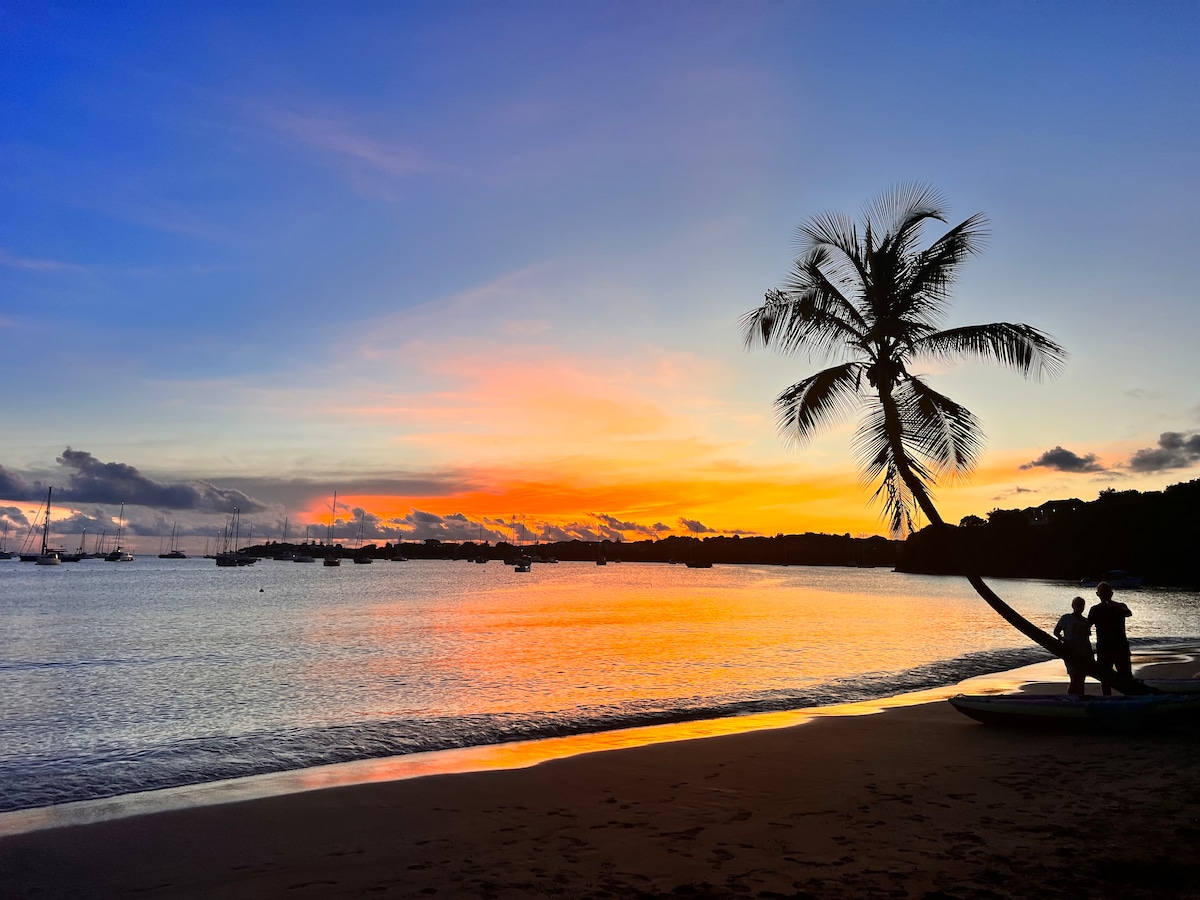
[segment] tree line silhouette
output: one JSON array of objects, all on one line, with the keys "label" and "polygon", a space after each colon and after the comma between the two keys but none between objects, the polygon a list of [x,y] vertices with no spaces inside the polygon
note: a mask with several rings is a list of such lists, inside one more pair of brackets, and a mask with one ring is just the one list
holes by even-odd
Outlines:
[{"label": "tree line silhouette", "polygon": [[985,520],[971,515],[942,533],[930,526],[907,538],[897,564],[897,571],[934,574],[959,574],[950,545],[957,540],[961,563],[987,576],[1075,580],[1104,577],[1104,573],[1119,569],[1144,578],[1144,585],[1200,588],[1200,569],[1196,564],[1196,549],[1200,544],[1200,480],[1191,480],[1151,492],[1103,490],[1095,501],[1063,500],[1019,510],[993,510]]}]

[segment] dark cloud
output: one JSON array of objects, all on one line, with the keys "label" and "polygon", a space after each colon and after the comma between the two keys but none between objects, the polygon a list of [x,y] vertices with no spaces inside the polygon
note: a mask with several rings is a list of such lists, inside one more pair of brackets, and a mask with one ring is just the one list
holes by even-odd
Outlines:
[{"label": "dark cloud", "polygon": [[1176,432],[1166,432],[1160,435],[1158,446],[1154,448],[1145,448],[1134,452],[1127,465],[1130,470],[1142,473],[1157,472],[1188,467],[1200,460],[1200,433],[1187,435]]},{"label": "dark cloud", "polygon": [[72,450],[69,446],[56,461],[69,472],[66,485],[59,488],[56,496],[66,502],[81,503],[126,504],[177,510],[192,510],[206,512],[231,512],[236,508],[245,513],[259,512],[267,508],[266,504],[238,490],[220,488],[205,481],[175,482],[158,482],[143,475],[135,467],[121,463],[104,463],[88,452]]},{"label": "dark cloud", "polygon": [[588,523],[575,522],[560,526],[547,523],[542,524],[539,539],[543,541],[558,542],[566,542],[574,540],[585,541],[598,541],[603,539],[605,535]]},{"label": "dark cloud", "polygon": [[655,526],[647,526],[633,521],[622,521],[612,516],[604,514],[590,513],[601,522],[601,532],[611,539],[624,536],[623,532],[633,532],[638,535],[653,537],[660,532]]},{"label": "dark cloud", "polygon": [[18,530],[28,526],[29,522],[26,516],[18,507],[8,506],[0,506],[0,532],[3,528],[3,524],[8,524],[11,538],[11,533],[14,529]]},{"label": "dark cloud", "polygon": [[[393,518],[389,521],[396,527],[389,529],[381,529],[380,537],[385,537],[390,540],[423,540],[432,538],[447,541],[477,541],[480,537],[481,523],[470,519],[466,514],[454,513],[445,516],[413,508],[406,516]],[[497,536],[489,529],[483,528],[483,540],[492,540]]]},{"label": "dark cloud", "polygon": [[680,524],[688,531],[695,534],[700,533],[716,534],[716,530],[709,527],[698,521],[681,517],[679,520]]},{"label": "dark cloud", "polygon": [[1056,446],[1031,462],[1021,465],[1019,469],[1026,470],[1041,467],[1063,472],[1074,473],[1089,473],[1106,471],[1098,462],[1094,453],[1081,456],[1060,446]]},{"label": "dark cloud", "polygon": [[31,484],[20,476],[0,466],[0,498],[19,501],[31,501],[37,499],[44,499],[45,487],[36,482]]}]

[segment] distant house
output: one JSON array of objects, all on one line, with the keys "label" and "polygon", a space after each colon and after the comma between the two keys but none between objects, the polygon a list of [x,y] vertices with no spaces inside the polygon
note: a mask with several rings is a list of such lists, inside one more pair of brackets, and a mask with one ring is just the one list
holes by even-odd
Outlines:
[{"label": "distant house", "polygon": [[1083,502],[1075,498],[1064,500],[1051,500],[1037,507],[1031,507],[1023,510],[1031,525],[1047,525],[1063,512],[1074,512],[1084,507]]}]

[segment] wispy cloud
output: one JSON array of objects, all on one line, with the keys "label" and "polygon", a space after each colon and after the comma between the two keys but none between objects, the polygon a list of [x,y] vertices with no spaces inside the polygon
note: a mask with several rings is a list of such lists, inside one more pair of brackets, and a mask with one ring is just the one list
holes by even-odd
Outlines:
[{"label": "wispy cloud", "polygon": [[88,271],[87,267],[71,263],[48,259],[32,258],[16,256],[4,248],[0,248],[0,266],[27,271],[40,272],[72,272],[76,273]]},{"label": "wispy cloud", "polygon": [[309,148],[342,160],[364,165],[378,172],[397,178],[447,171],[450,167],[432,160],[413,147],[402,142],[385,140],[360,132],[332,118],[297,113],[271,107],[262,107],[261,120],[272,130]]}]

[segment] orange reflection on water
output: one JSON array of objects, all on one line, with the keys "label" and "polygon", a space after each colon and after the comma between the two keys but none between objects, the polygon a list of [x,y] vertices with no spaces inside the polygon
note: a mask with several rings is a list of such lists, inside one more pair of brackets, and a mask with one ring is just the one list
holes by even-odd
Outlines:
[{"label": "orange reflection on water", "polygon": [[940,701],[961,692],[983,693],[1012,691],[1031,681],[1061,680],[1061,665],[1055,660],[1005,672],[973,678],[956,685],[879,699],[783,712],[757,714],[714,720],[685,722],[498,745],[467,748],[337,764],[143,793],[0,814],[0,836],[185,808],[237,802],[306,791],[440,775],[522,768],[583,754],[797,726],[825,717],[871,715],[890,709]]}]

